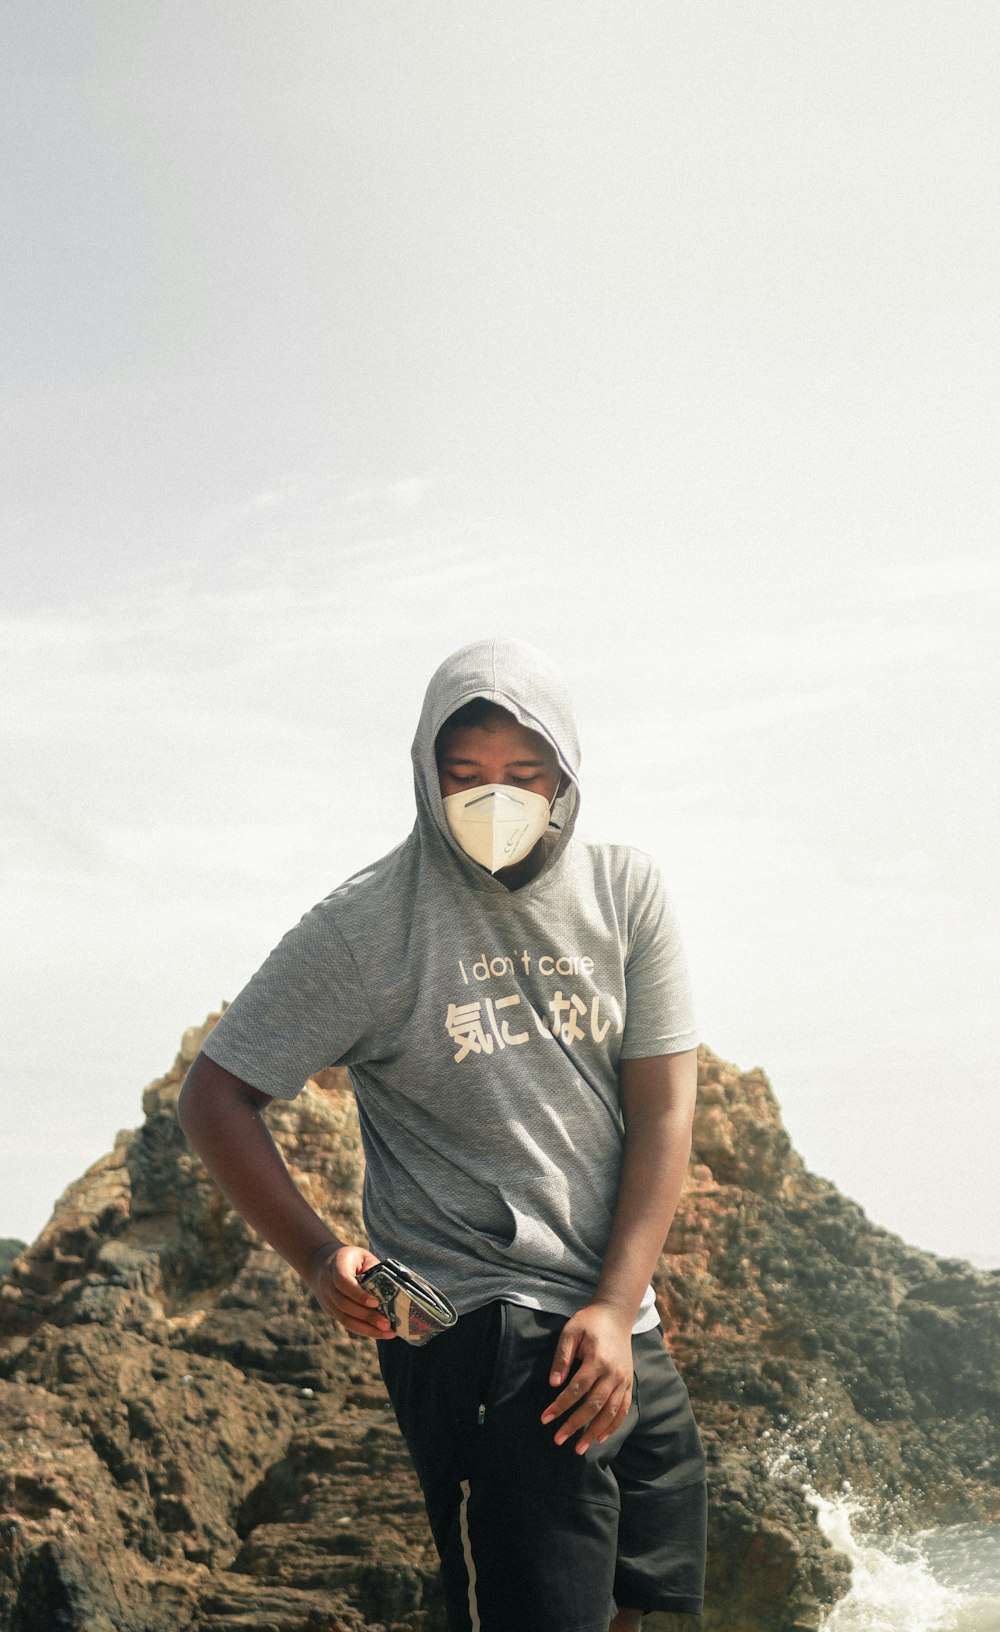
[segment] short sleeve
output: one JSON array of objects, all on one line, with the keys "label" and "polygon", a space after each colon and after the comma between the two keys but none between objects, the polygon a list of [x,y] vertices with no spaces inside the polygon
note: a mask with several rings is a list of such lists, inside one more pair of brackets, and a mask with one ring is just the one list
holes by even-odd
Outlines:
[{"label": "short sleeve", "polygon": [[225,1069],[275,1098],[292,1099],[314,1072],[339,1063],[371,1026],[370,1008],[352,954],[334,922],[335,906],[326,900],[312,909],[282,940],[227,1009],[206,1040],[203,1052]]},{"label": "short sleeve", "polygon": [[621,1058],[636,1059],[686,1051],[698,1044],[688,970],[677,921],[655,865],[643,856],[647,869],[645,875],[634,879],[634,898],[630,904],[628,944],[625,963],[626,1013]]}]

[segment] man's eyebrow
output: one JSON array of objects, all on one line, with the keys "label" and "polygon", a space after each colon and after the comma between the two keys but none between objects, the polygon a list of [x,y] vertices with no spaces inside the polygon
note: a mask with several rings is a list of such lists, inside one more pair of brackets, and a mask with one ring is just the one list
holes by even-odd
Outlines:
[{"label": "man's eyebrow", "polygon": [[[440,763],[454,766],[479,764],[480,760],[473,756],[445,753],[441,758]],[[540,756],[535,758],[526,758],[505,762],[507,768],[532,768],[546,765],[546,760]]]},{"label": "man's eyebrow", "polygon": [[[508,759],[503,763],[507,770],[537,770],[539,766],[545,769],[546,762],[541,759]],[[470,754],[441,754],[438,765],[477,765],[481,763]]]}]

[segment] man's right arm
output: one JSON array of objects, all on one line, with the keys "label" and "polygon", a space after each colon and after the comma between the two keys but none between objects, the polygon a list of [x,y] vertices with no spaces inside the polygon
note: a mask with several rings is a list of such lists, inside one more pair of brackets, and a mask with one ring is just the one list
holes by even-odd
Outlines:
[{"label": "man's right arm", "polygon": [[220,1189],[245,1220],[297,1271],[329,1313],[353,1334],[386,1339],[394,1334],[375,1301],[356,1281],[359,1273],[377,1261],[369,1251],[340,1241],[306,1201],[296,1186],[260,1113],[271,1098],[201,1053],[193,1064],[178,1098],[177,1116],[184,1133]]}]

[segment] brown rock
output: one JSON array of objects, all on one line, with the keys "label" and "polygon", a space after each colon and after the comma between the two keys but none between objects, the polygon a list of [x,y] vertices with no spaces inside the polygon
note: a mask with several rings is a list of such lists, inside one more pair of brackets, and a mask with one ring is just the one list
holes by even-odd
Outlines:
[{"label": "brown rock", "polygon": [[[224,1203],[179,1132],[173,1112],[181,1080],[215,1018],[185,1033],[175,1067],[144,1092],[145,1122],[66,1191],[40,1238],[17,1258],[0,1293],[0,1632],[365,1632],[434,1632],[442,1627],[434,1556],[416,1483],[386,1403],[371,1346],[354,1342],[323,1316],[297,1279]],[[703,1428],[712,1477],[710,1578],[704,1632],[807,1632],[846,1585],[846,1567],[818,1533],[808,1489],[835,1495],[847,1479],[896,1523],[996,1516],[1000,1510],[1000,1279],[908,1248],[802,1166],[786,1135],[765,1074],[739,1072],[704,1050],[690,1179],[656,1277],[661,1312]],[[267,1116],[299,1185],[340,1233],[362,1239],[358,1202],[362,1162],[353,1098],[343,1073],[327,1071]],[[680,1618],[653,1618],[664,1631]]]}]

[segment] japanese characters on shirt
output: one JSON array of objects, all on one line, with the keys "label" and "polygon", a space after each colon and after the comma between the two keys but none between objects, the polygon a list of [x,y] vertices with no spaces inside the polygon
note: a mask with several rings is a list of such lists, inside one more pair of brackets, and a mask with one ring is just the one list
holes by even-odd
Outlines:
[{"label": "japanese characters on shirt", "polygon": [[[593,989],[594,960],[588,956],[545,953],[537,957],[524,949],[511,955],[483,956],[468,964],[460,958],[457,965],[465,988],[457,1001],[449,1002],[443,1026],[456,1047],[454,1060],[459,1065],[471,1056],[493,1055],[507,1048],[557,1041],[569,1048],[588,1041],[601,1045],[611,1030],[620,1037],[625,1027],[620,1006],[613,995]],[[551,994],[540,1008],[522,991],[500,990],[516,978],[522,968],[525,974],[551,983]]]}]

